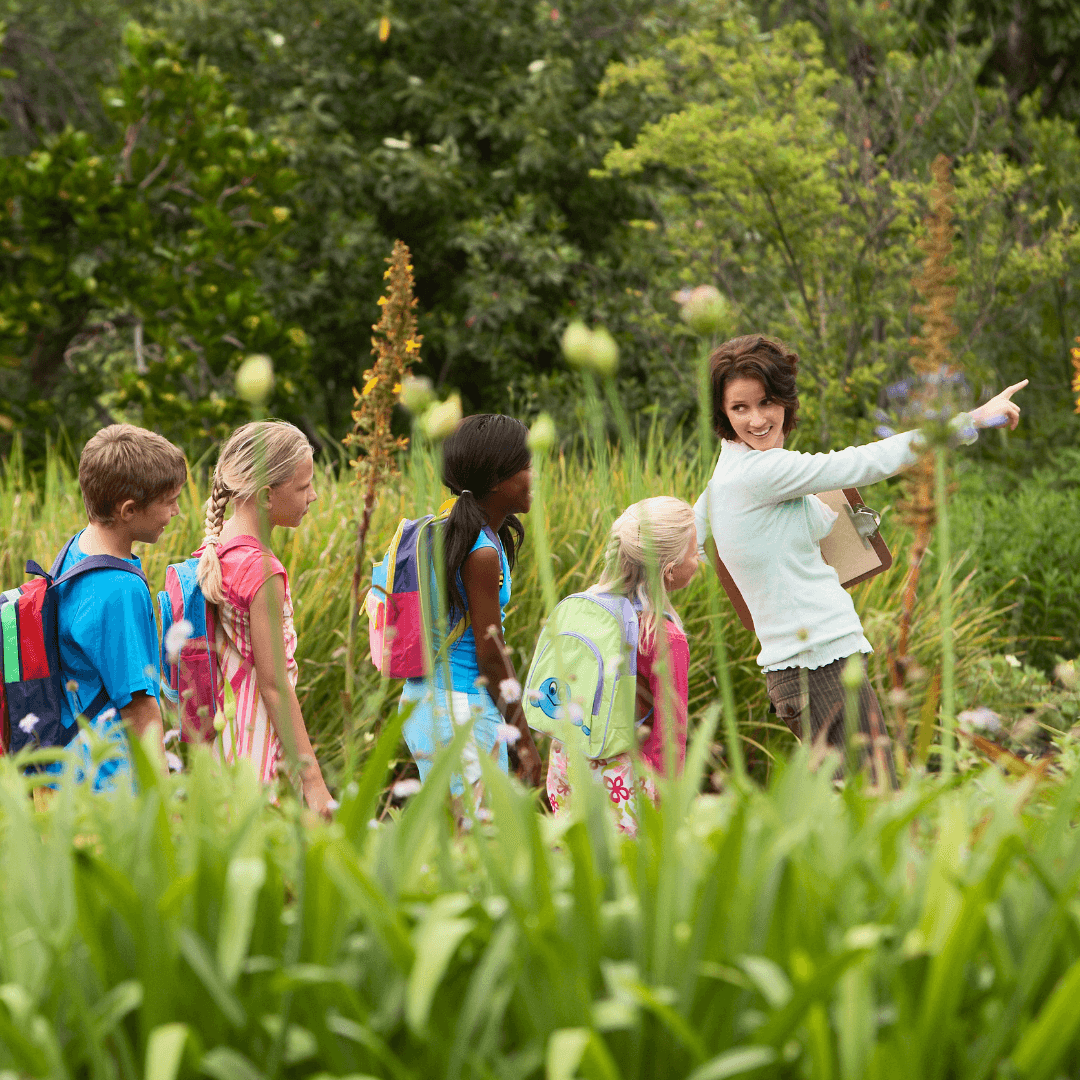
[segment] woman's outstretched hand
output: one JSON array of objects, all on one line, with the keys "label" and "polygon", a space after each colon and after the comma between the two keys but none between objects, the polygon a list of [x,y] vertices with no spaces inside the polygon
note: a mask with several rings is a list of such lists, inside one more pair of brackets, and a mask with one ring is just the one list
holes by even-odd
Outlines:
[{"label": "woman's outstretched hand", "polygon": [[1017,426],[1021,410],[1011,399],[1014,394],[1028,385],[1028,378],[1018,383],[1011,385],[982,405],[970,412],[975,428],[995,427],[1007,425],[1013,431]]}]

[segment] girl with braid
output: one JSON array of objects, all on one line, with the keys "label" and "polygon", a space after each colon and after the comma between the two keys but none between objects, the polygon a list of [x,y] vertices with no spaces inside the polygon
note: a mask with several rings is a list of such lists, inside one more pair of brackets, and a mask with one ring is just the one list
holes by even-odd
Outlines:
[{"label": "girl with braid", "polygon": [[[219,651],[223,677],[232,689],[236,702],[236,717],[218,736],[225,761],[243,757],[253,762],[264,784],[274,782],[285,744],[290,744],[299,762],[304,798],[312,810],[327,816],[334,805],[313,752],[295,690],[298,672],[295,656],[297,642],[287,570],[268,547],[273,526],[298,527],[315,498],[313,451],[304,433],[284,421],[260,421],[247,424],[234,432],[221,451],[206,509],[206,536],[199,551],[198,582],[207,601],[217,606]],[[234,514],[225,521],[225,511],[231,501]]]}]

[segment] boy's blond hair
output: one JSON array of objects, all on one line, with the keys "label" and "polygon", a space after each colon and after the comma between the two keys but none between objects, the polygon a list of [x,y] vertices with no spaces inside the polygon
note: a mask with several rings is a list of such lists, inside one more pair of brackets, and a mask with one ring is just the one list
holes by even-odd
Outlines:
[{"label": "boy's blond hair", "polygon": [[133,499],[137,509],[143,509],[156,499],[176,492],[187,482],[187,466],[183,451],[159,434],[130,424],[123,423],[110,425],[98,431],[84,446],[79,463],[79,483],[89,521],[96,524],[112,525],[118,505]]},{"label": "boy's blond hair", "polygon": [[680,563],[686,553],[691,536],[696,535],[694,511],[685,501],[674,497],[660,496],[639,501],[626,509],[611,527],[604,570],[600,580],[590,591],[618,593],[638,602],[641,608],[639,619],[639,642],[647,647],[654,634],[657,616],[666,611],[681,629],[681,622],[670,602],[664,577],[667,571]]},{"label": "boy's blond hair", "polygon": [[217,552],[228,502],[253,497],[262,487],[275,487],[291,479],[300,464],[313,450],[307,436],[292,424],[279,420],[250,422],[234,432],[222,448],[214,474],[210,496],[206,503],[204,550],[198,565],[197,579],[206,600],[219,605],[223,599],[221,567]]}]

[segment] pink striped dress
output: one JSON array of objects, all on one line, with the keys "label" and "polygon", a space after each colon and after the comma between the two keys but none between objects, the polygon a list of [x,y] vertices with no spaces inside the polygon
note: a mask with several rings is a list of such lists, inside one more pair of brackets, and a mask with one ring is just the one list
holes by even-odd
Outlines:
[{"label": "pink striped dress", "polygon": [[275,555],[251,537],[251,545],[239,545],[221,554],[223,601],[218,607],[218,645],[223,675],[229,684],[236,701],[235,721],[228,724],[218,737],[218,747],[226,761],[245,758],[253,762],[264,784],[276,780],[277,766],[283,755],[283,749],[257,686],[251,638],[250,606],[261,586],[275,574],[284,578],[283,632],[286,678],[295,689],[299,670],[295,660],[297,640],[293,619],[293,610],[287,572]]}]

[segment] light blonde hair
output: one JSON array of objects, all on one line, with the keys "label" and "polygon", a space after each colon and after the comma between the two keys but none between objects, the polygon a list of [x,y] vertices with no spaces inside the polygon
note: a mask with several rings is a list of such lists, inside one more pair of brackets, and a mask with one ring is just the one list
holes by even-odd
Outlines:
[{"label": "light blonde hair", "polygon": [[187,480],[187,466],[183,451],[159,434],[127,423],[110,425],[98,431],[84,446],[79,463],[79,484],[89,521],[98,524],[112,524],[118,506],[130,499],[141,510],[155,500],[178,491]]},{"label": "light blonde hair", "polygon": [[214,473],[210,496],[206,502],[204,550],[198,564],[197,579],[206,600],[219,605],[223,599],[221,566],[217,551],[227,507],[231,500],[251,498],[263,487],[276,487],[292,478],[301,462],[313,452],[306,435],[292,424],[278,420],[250,422],[234,432],[222,448]]},{"label": "light blonde hair", "polygon": [[641,609],[639,620],[639,642],[647,646],[653,637],[658,614],[667,612],[681,629],[682,625],[670,601],[664,579],[666,573],[683,559],[696,526],[693,508],[683,500],[668,495],[641,500],[627,508],[611,526],[604,570],[599,582],[588,591],[615,592],[639,603]]}]

